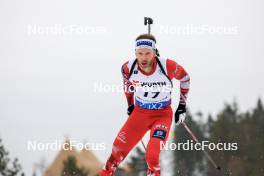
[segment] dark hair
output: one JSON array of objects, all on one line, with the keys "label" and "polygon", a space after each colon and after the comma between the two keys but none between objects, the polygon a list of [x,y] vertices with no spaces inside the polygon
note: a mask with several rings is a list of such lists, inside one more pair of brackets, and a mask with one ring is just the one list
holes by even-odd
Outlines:
[{"label": "dark hair", "polygon": [[156,38],[151,34],[143,34],[139,35],[136,39],[137,40],[144,39],[148,39],[153,40],[156,44]]}]

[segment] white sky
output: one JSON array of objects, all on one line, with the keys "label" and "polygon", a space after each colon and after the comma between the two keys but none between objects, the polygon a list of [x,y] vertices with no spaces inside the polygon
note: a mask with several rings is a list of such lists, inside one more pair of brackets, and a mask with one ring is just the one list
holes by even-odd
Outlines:
[{"label": "white sky", "polygon": [[[134,57],[134,40],[137,35],[146,32],[146,28],[143,24],[143,16],[151,16],[154,20],[153,33],[158,40],[157,46],[162,56],[171,57],[184,66],[191,76],[191,88],[188,101],[190,110],[194,113],[200,110],[206,114],[211,113],[216,114],[223,106],[224,102],[232,102],[235,97],[242,111],[253,107],[258,97],[263,97],[264,88],[263,67],[264,41],[263,0],[225,0],[217,1],[213,0],[159,1],[113,1],[47,0],[43,1],[29,0],[0,0],[0,131],[0,135],[9,151],[20,159],[27,174],[31,173],[33,162],[37,162],[44,156],[50,163],[57,152],[37,152],[27,151],[27,140],[34,140],[45,142],[51,142],[55,140],[63,140],[65,135],[69,135],[71,139],[92,142],[106,142],[107,151],[95,151],[99,158],[104,162],[111,149],[111,144],[119,129],[126,119],[126,101],[122,93],[100,93],[92,91],[94,83],[99,82],[106,84],[121,84],[120,65],[129,58]],[[29,34],[28,26],[51,27],[57,24],[66,27],[76,25],[89,28],[90,33],[76,34],[78,33],[55,35]],[[211,33],[207,31],[201,34],[194,33],[189,35],[183,32],[174,30],[191,27],[195,28],[206,27],[213,29],[221,27],[227,29],[226,33]],[[104,31],[90,31],[100,26]],[[163,30],[167,27],[171,30],[168,34]]]}]

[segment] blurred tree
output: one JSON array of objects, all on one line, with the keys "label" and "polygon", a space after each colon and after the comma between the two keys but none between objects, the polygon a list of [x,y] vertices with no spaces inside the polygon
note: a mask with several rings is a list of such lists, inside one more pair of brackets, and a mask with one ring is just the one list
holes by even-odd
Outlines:
[{"label": "blurred tree", "polygon": [[[187,150],[182,147],[184,146],[179,143],[185,143],[184,145],[187,143],[191,144],[191,143],[195,144],[195,143],[189,134],[182,125],[178,125],[180,126],[176,126],[175,131],[174,137],[175,135],[174,143],[177,144],[177,148],[174,152],[175,159],[174,170],[174,175],[177,176],[181,176],[198,175],[203,173],[205,165],[204,164],[204,160],[202,152],[200,151],[191,150],[191,149]],[[195,121],[193,119],[192,115],[187,110],[186,118],[186,122],[198,138],[203,139],[202,126]],[[199,118],[203,115],[200,113],[198,114]]]},{"label": "blurred tree", "polygon": [[[248,111],[244,113],[238,113],[237,103],[233,103],[232,105],[225,105],[225,107],[217,116],[216,120],[210,122],[210,134],[209,141],[216,143],[222,142],[223,143],[237,143],[238,150],[221,150],[223,151],[215,150],[211,152],[211,153],[215,161],[221,165],[225,173],[242,176],[255,175],[264,175],[264,150],[263,152],[264,144],[264,115],[263,106],[261,100],[259,99],[256,107],[254,108],[252,113]],[[216,170],[208,165],[207,171],[207,175],[216,175]],[[230,145],[227,145],[226,149],[230,149]]]},{"label": "blurred tree", "polygon": [[[264,118],[264,109],[261,100],[259,99],[255,108],[251,111],[247,111],[243,113],[239,112],[237,103],[235,102],[231,104],[225,104],[224,108],[218,113],[216,117],[209,115],[206,122],[202,123],[200,119],[204,119],[201,112],[196,114],[200,117],[193,120],[192,116],[187,112],[186,122],[195,134],[200,140],[200,141],[205,140],[215,144],[220,143],[224,144],[224,150],[207,150],[216,163],[220,165],[223,171],[222,173],[217,172],[211,164],[205,157],[201,151],[191,151],[175,150],[175,164],[174,175],[181,176],[203,175],[208,176],[214,175],[215,176],[226,174],[231,174],[237,176],[246,176],[251,175],[253,176],[264,175]],[[176,145],[191,139],[183,126],[178,126],[175,131],[176,140],[175,138]]]},{"label": "blurred tree", "polygon": [[69,156],[63,163],[64,167],[62,171],[61,176],[88,176],[88,172],[83,168],[80,168],[77,166],[77,162],[75,157],[73,156]]},{"label": "blurred tree", "polygon": [[[226,145],[221,147],[223,147],[227,150],[217,150],[217,149],[210,151],[209,149],[209,152],[216,163],[222,167],[224,173],[229,173],[233,172],[229,169],[228,165],[228,161],[232,158],[234,161],[238,155],[239,152],[235,150],[233,152],[231,149],[231,145],[227,144],[230,143],[240,143],[239,132],[238,134],[239,128],[239,122],[241,121],[241,117],[238,113],[237,103],[235,101],[232,105],[226,104],[223,110],[217,115],[216,120],[211,119],[213,118],[208,118],[209,121],[210,119],[210,126],[208,127],[209,133],[209,137],[206,139],[212,143],[216,144],[219,143],[226,143]],[[208,167],[207,168],[207,175],[216,175],[221,174],[216,171],[214,167],[213,168],[207,160]]]},{"label": "blurred tree", "polygon": [[135,150],[135,155],[130,157],[131,162],[128,162],[129,167],[131,168],[131,172],[130,175],[133,176],[145,176],[147,172],[147,164],[145,158],[145,152],[140,149],[140,147],[136,147],[135,149],[136,151]]},{"label": "blurred tree", "polygon": [[16,157],[12,162],[10,158],[9,159],[9,154],[5,148],[2,142],[2,139],[0,139],[0,175],[3,176],[17,176],[19,175],[24,176],[24,173],[21,172],[22,168],[18,161],[18,160]]}]

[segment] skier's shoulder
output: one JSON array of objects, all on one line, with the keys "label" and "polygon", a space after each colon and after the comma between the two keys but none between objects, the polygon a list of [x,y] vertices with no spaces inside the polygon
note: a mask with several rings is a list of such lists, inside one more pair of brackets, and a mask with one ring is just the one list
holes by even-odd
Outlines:
[{"label": "skier's shoulder", "polygon": [[167,74],[173,73],[176,69],[178,64],[177,63],[175,59],[170,57],[161,57],[159,58],[160,62],[164,68],[165,70],[166,68]]},{"label": "skier's shoulder", "polygon": [[131,70],[132,66],[133,68],[133,64],[134,66],[136,62],[136,58],[132,58],[134,59],[130,59],[126,61],[126,62],[122,64],[122,69],[129,70],[127,71]]},{"label": "skier's shoulder", "polygon": [[163,67],[167,69],[168,70],[172,70],[174,68],[175,70],[177,63],[175,60],[175,59],[168,57],[160,57],[158,58]]},{"label": "skier's shoulder", "polygon": [[130,59],[126,61],[122,64],[121,69],[123,74],[129,74],[131,69],[132,69],[133,66],[136,62],[136,58],[132,59]]}]

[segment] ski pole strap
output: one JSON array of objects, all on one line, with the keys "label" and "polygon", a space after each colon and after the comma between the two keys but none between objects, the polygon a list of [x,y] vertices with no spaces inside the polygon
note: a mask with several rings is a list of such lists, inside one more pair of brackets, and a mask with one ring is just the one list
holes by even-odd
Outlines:
[{"label": "ski pole strap", "polygon": [[165,71],[164,67],[162,66],[161,62],[157,56],[156,59],[156,60],[161,70],[161,71],[167,78],[170,82],[172,87],[173,87],[173,84],[171,80]]}]

